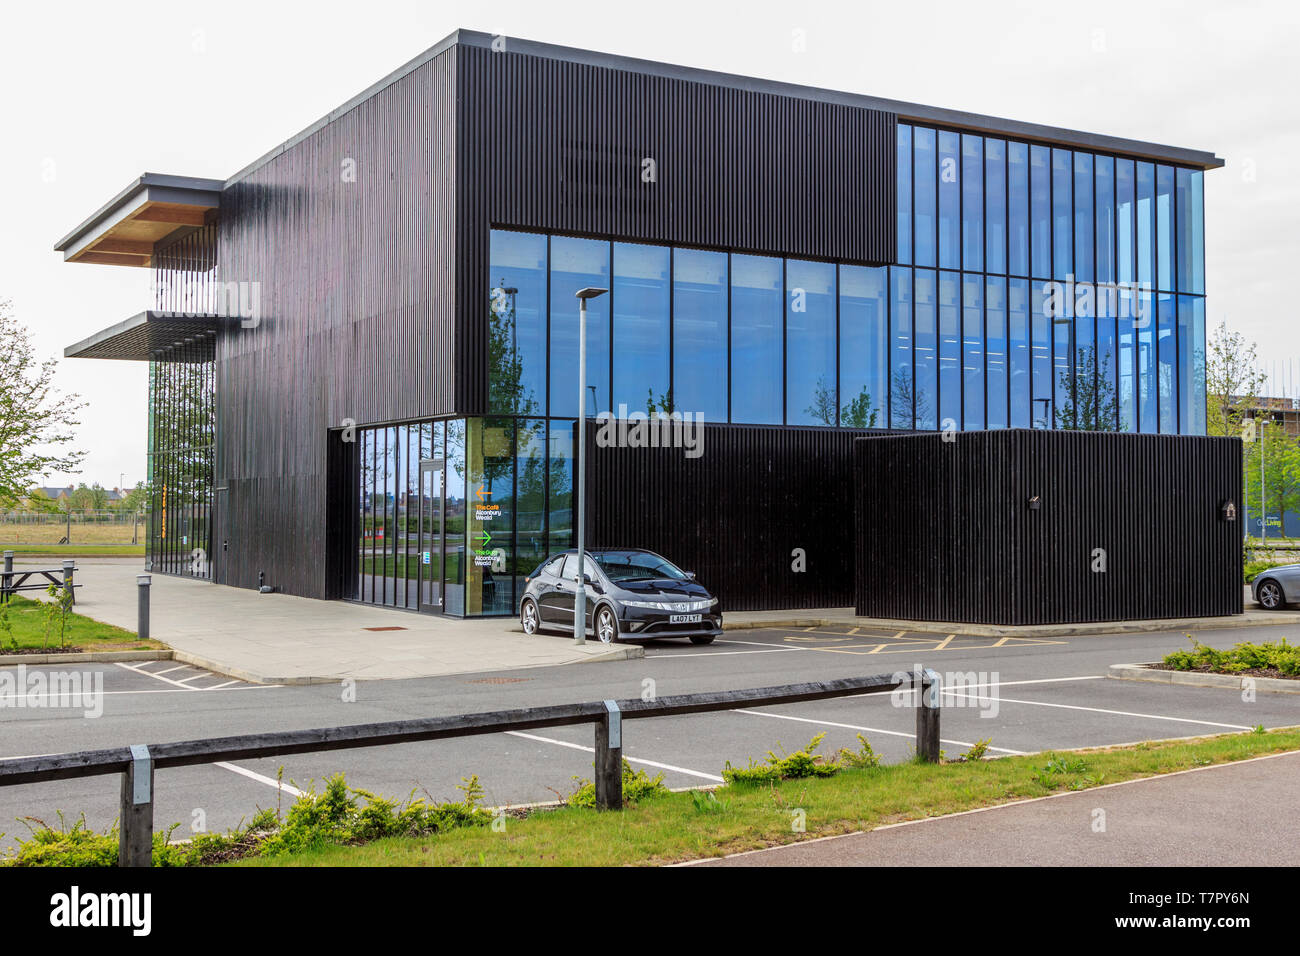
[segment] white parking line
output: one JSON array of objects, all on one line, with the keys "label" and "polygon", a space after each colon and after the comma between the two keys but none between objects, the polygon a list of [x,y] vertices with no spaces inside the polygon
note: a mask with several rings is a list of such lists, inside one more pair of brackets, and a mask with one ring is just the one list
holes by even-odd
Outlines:
[{"label": "white parking line", "polygon": [[[663,770],[675,772],[719,783],[724,782],[722,777],[677,766],[625,755],[624,759],[633,764],[639,764]],[[507,731],[506,734],[534,741],[541,742],[590,753],[595,753],[594,748],[566,741],[515,731]]]},{"label": "white parking line", "polygon": [[[914,739],[915,734],[811,718],[806,718],[746,709],[738,709],[731,712],[737,713],[805,723],[821,726],[841,728],[870,733]],[[975,743],[942,738],[941,743],[970,748]],[[1012,755],[1022,755],[1027,752],[990,746],[986,749]]]},{"label": "white parking line", "polygon": [[218,762],[213,765],[278,789],[297,798],[303,796],[304,792],[290,785],[228,762]]},{"label": "white parking line", "polygon": [[160,675],[123,662],[117,662],[117,666],[126,670],[141,674],[163,682],[169,684],[188,690],[197,691],[197,688],[189,687],[182,683]]},{"label": "white parking line", "polygon": [[959,695],[973,700],[996,701],[1001,704],[1010,703],[1089,712],[1120,716],[1187,723],[1215,727],[1239,730],[1252,730],[1251,726],[1240,725],[1172,716],[1119,711],[1100,708],[1035,701],[1020,700],[1002,697],[989,697],[981,695],[962,693],[945,689],[945,694]]},{"label": "white parking line", "polygon": [[160,676],[179,670],[187,669],[190,665],[183,664],[177,666],[158,671],[145,670],[141,667],[142,672],[148,673],[155,677]]}]

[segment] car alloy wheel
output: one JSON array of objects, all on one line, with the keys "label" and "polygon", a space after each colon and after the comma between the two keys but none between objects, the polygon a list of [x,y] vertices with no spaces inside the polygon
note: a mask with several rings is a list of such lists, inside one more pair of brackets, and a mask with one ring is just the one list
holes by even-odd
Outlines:
[{"label": "car alloy wheel", "polygon": [[1280,608],[1283,604],[1281,588],[1275,581],[1269,580],[1260,585],[1258,593],[1259,603],[1266,609],[1272,610]]},{"label": "car alloy wheel", "polygon": [[536,604],[531,600],[525,600],[521,608],[521,623],[524,633],[529,635],[533,635],[537,633],[539,625],[538,613]]},{"label": "car alloy wheel", "polygon": [[601,643],[610,644],[616,641],[618,632],[617,623],[613,614],[608,607],[602,607],[596,617],[596,634]]}]

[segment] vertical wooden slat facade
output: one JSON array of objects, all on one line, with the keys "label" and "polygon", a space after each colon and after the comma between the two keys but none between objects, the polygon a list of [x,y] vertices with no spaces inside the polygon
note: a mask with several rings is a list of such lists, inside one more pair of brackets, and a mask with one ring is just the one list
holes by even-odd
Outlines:
[{"label": "vertical wooden slat facade", "polygon": [[[1033,624],[1228,615],[1242,613],[1241,524],[1220,519],[1222,505],[1241,505],[1241,443],[1237,439],[1056,431],[1011,430],[957,434],[948,442],[939,434],[871,437],[856,443],[856,606],[859,614],[882,618],[996,624]],[[1098,549],[1104,552],[1105,572],[1094,571]]]},{"label": "vertical wooden slat facade", "polygon": [[[845,429],[705,424],[704,454],[689,459],[681,448],[598,447],[594,428],[588,428],[588,483],[587,534],[591,547],[639,546],[653,550],[692,572],[721,599],[723,611],[847,607],[853,602],[853,452],[855,439],[867,433]],[[796,548],[803,553],[805,570],[797,570]]]}]

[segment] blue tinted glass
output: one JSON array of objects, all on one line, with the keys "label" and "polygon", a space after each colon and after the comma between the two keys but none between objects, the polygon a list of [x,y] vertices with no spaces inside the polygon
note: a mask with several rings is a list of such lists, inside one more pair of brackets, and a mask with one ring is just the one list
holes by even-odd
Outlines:
[{"label": "blue tinted glass", "polygon": [[911,262],[912,244],[912,127],[905,124],[899,124],[897,136],[897,262],[905,264]]},{"label": "blue tinted glass", "polygon": [[1157,237],[1156,249],[1158,267],[1157,272],[1158,289],[1163,290],[1173,290],[1175,281],[1174,271],[1174,226],[1173,222],[1174,204],[1174,172],[1171,166],[1158,166],[1157,170],[1156,185]]},{"label": "blue tinted glass", "polygon": [[1029,162],[1027,145],[1013,142],[1007,145],[1008,235],[1008,264],[1010,274],[1024,276],[1029,275]]},{"label": "blue tinted glass", "polygon": [[1049,277],[1051,273],[1051,190],[1050,148],[1034,145],[1030,150],[1031,230],[1032,275],[1036,277]]},{"label": "blue tinted glass", "polygon": [[1078,282],[1094,282],[1094,261],[1093,156],[1087,153],[1075,152],[1074,157],[1074,251],[1075,255],[1073,272]]},{"label": "blue tinted glass", "polygon": [[932,270],[919,270],[915,271],[914,306],[914,324],[915,350],[914,365],[915,387],[915,428],[923,430],[936,430],[938,426],[938,352],[937,329],[937,274]]},{"label": "blue tinted glass", "polygon": [[728,266],[726,253],[687,249],[673,249],[673,408],[684,413],[702,413],[707,421],[722,422],[727,421]]},{"label": "blue tinted glass", "polygon": [[786,262],[786,364],[787,424],[835,425],[838,405],[836,374],[836,267],[829,263],[792,260]]},{"label": "blue tinted glass", "polygon": [[615,243],[613,251],[614,266],[613,307],[613,367],[614,411],[621,416],[620,405],[625,405],[628,411],[669,411],[670,361],[670,251],[668,247],[621,243]]},{"label": "blue tinted glass", "polygon": [[1139,313],[1134,320],[1136,342],[1138,420],[1139,430],[1145,433],[1154,433],[1158,431],[1158,389],[1156,351],[1156,326],[1155,305],[1152,293],[1142,292],[1139,297]]},{"label": "blue tinted glass", "polygon": [[490,408],[493,412],[528,415],[544,413],[546,400],[547,238],[541,235],[493,230],[490,236],[490,259],[489,274],[491,283],[489,356]]},{"label": "blue tinted glass", "polygon": [[1107,430],[1115,430],[1118,426],[1117,379],[1117,366],[1118,346],[1115,314],[1103,315],[1099,309],[1096,321],[1097,337],[1096,350],[1097,402],[1099,426]]},{"label": "blue tinted glass", "polygon": [[1117,318],[1117,400],[1119,415],[1119,431],[1134,433],[1138,431],[1138,400],[1136,375],[1137,363],[1137,343],[1134,319],[1130,311],[1125,309],[1119,312]]},{"label": "blue tinted glass", "polygon": [[782,290],[782,259],[743,255],[733,255],[732,260],[732,376],[731,413],[733,421],[745,423],[778,424],[782,422],[783,313]]},{"label": "blue tinted glass", "polygon": [[1006,280],[999,277],[988,277],[985,284],[985,349],[986,371],[986,428],[999,429],[1008,427],[1007,401],[1008,397],[1007,314]]},{"label": "blue tinted glass", "polygon": [[964,431],[985,428],[984,409],[984,319],[983,294],[984,276],[967,273],[962,276],[962,418]]},{"label": "blue tinted glass", "polygon": [[1163,434],[1177,433],[1178,428],[1178,392],[1177,369],[1176,309],[1175,296],[1162,293],[1158,298],[1158,321],[1157,336],[1159,431]]},{"label": "blue tinted glass", "polygon": [[1071,189],[1073,176],[1071,151],[1052,149],[1053,260],[1054,278],[1064,281],[1073,271],[1072,238],[1073,234]]},{"label": "blue tinted glass", "polygon": [[1135,281],[1134,265],[1135,261],[1135,179],[1134,164],[1132,160],[1116,159],[1117,254],[1116,273],[1118,282],[1131,283]]},{"label": "blue tinted glass", "polygon": [[1054,383],[1052,341],[1052,320],[1047,311],[1046,283],[1035,282],[1031,290],[1033,308],[1031,332],[1032,338],[1033,428],[1050,428],[1053,424]]},{"label": "blue tinted glass", "polygon": [[1009,415],[1011,428],[1032,428],[1035,417],[1032,399],[1032,380],[1030,304],[1030,282],[1024,279],[1011,279],[1008,288],[1008,333]]},{"label": "blue tinted glass", "polygon": [[1205,294],[1204,249],[1204,212],[1203,171],[1197,170],[1191,173],[1189,208],[1189,222],[1187,228],[1187,238],[1190,244],[1189,291],[1198,294]]},{"label": "blue tinted glass", "polygon": [[[598,240],[552,237],[551,242],[550,350],[550,414],[559,417],[576,417],[578,413],[579,302],[575,297],[576,292],[585,287],[610,288],[609,263],[610,243]],[[604,295],[588,301],[585,415],[592,416],[610,407],[609,376],[609,295]]]},{"label": "blue tinted glass", "polygon": [[1155,173],[1153,164],[1138,162],[1136,166],[1136,235],[1137,281],[1145,287],[1154,288],[1155,277]]},{"label": "blue tinted glass", "polygon": [[1094,319],[1089,315],[1079,315],[1077,308],[1072,327],[1057,325],[1058,338],[1068,330],[1072,332],[1073,338],[1070,350],[1073,360],[1071,390],[1062,416],[1061,427],[1098,430],[1100,413],[1097,400],[1095,333]]},{"label": "blue tinted glass", "polygon": [[1071,320],[1073,315],[1072,303],[1066,298],[1062,303],[1064,309],[1052,316],[1050,332],[1053,344],[1054,417],[1055,427],[1067,427],[1065,417],[1073,415],[1072,401],[1073,371],[1072,365],[1074,326]]},{"label": "blue tinted glass", "polygon": [[1115,282],[1115,216],[1114,161],[1112,157],[1098,156],[1096,160],[1096,189],[1095,196],[1096,218],[1096,281],[1104,283]]},{"label": "blue tinted glass", "polygon": [[1202,435],[1206,434],[1206,387],[1204,298],[1179,295],[1178,309],[1179,361],[1180,431],[1185,434]]},{"label": "blue tinted glass", "polygon": [[935,130],[917,127],[913,131],[913,167],[915,216],[914,221],[914,262],[921,266],[934,266],[935,260],[936,200],[936,169]]},{"label": "blue tinted glass", "polygon": [[946,268],[956,268],[960,267],[961,245],[961,164],[959,152],[960,138],[956,133],[940,131],[938,135],[939,215],[938,237],[939,247],[939,266]]},{"label": "blue tinted glass", "polygon": [[857,428],[884,427],[887,395],[888,327],[888,293],[885,269],[843,265],[839,271],[840,315],[840,426]]},{"label": "blue tinted glass", "polygon": [[912,336],[912,270],[893,266],[890,271],[891,278],[890,313],[890,428],[912,429],[914,423],[913,414],[914,386]]},{"label": "blue tinted glass", "polygon": [[985,198],[985,269],[991,273],[1006,273],[1007,216],[1006,205],[1006,143],[1000,140],[986,139],[984,148]]},{"label": "blue tinted glass", "polygon": [[983,163],[983,141],[981,137],[963,134],[961,138],[962,156],[962,268],[971,271],[983,271],[984,227]]},{"label": "blue tinted glass", "polygon": [[[939,385],[939,428],[944,429],[960,429],[962,418],[962,347],[961,286],[959,273],[941,272],[939,276],[938,303]],[[918,324],[918,340],[920,328]]]},{"label": "blue tinted glass", "polygon": [[1193,267],[1193,251],[1196,246],[1196,223],[1192,209],[1193,201],[1193,170],[1180,168],[1175,171],[1176,223],[1176,278],[1178,290],[1183,292],[1200,291],[1195,289],[1192,275]]}]

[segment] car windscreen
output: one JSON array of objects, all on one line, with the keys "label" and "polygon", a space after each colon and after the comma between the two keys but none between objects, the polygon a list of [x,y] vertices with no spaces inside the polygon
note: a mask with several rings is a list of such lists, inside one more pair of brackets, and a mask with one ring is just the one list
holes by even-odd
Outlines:
[{"label": "car windscreen", "polygon": [[599,552],[592,555],[608,578],[614,582],[666,579],[683,580],[688,578],[687,574],[665,559],[653,553],[641,551],[626,551],[622,552]]}]

